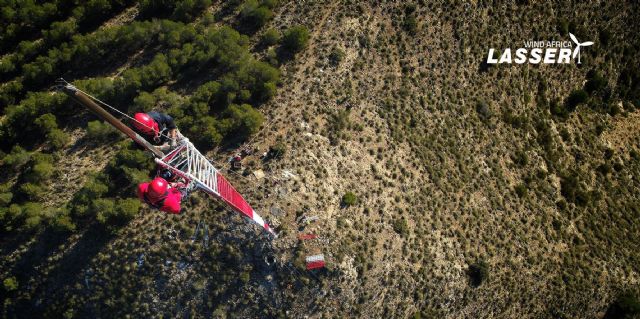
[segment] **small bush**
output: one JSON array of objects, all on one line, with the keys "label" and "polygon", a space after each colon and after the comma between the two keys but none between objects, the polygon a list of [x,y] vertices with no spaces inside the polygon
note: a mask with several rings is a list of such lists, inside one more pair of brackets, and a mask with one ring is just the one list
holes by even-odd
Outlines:
[{"label": "small bush", "polygon": [[61,233],[70,233],[76,231],[76,226],[66,210],[58,212],[55,216],[51,222],[51,226],[54,231]]},{"label": "small bush", "polygon": [[3,280],[3,288],[4,292],[8,292],[7,293],[15,291],[18,289],[18,282],[16,278],[16,277],[11,276],[13,277],[9,277]]},{"label": "small bush", "polygon": [[264,120],[264,116],[249,104],[236,105],[231,104],[228,109],[230,119],[232,120],[233,126],[236,130],[240,137],[244,139],[257,132],[261,126]]},{"label": "small bush", "polygon": [[270,8],[259,3],[255,0],[247,0],[243,5],[240,14],[240,18],[243,23],[248,27],[255,30],[260,28],[263,26],[273,18],[273,13]]},{"label": "small bush", "polygon": [[566,104],[562,104],[560,103],[556,100],[552,100],[549,104],[549,110],[551,114],[557,116],[562,119],[567,119],[570,113],[566,107]]},{"label": "small bush", "polygon": [[480,260],[470,265],[469,266],[467,273],[470,279],[470,283],[473,287],[477,287],[481,285],[488,277],[488,265],[484,260]]},{"label": "small bush", "polygon": [[116,205],[116,220],[119,224],[123,224],[133,219],[138,213],[141,205],[139,200],[135,198],[130,198],[126,199],[121,199],[117,200]]},{"label": "small bush", "polygon": [[22,166],[28,162],[31,158],[31,153],[30,153],[17,145],[12,148],[10,153],[6,155],[3,159],[3,163],[11,168],[16,169]]},{"label": "small bush", "polygon": [[57,129],[58,127],[57,121],[55,115],[51,114],[52,113],[47,113],[37,118],[34,122],[39,128],[43,134],[46,134],[50,132],[54,129]]},{"label": "small bush", "polygon": [[96,199],[109,191],[108,187],[101,179],[101,175],[90,177],[90,178],[75,196],[72,202],[73,206],[80,205],[86,205],[90,204],[92,200]]},{"label": "small bush", "polygon": [[403,218],[399,218],[394,221],[392,226],[393,226],[394,231],[403,237],[408,237],[409,233],[409,229],[407,221]]},{"label": "small bush", "polygon": [[102,224],[111,229],[114,229],[119,226],[122,226],[135,217],[139,210],[140,206],[140,201],[134,198],[124,199],[118,199],[116,200],[108,198],[100,198],[102,199],[97,199],[92,202],[92,208],[96,213],[96,219]]},{"label": "small bush", "polygon": [[605,314],[604,319],[626,319],[637,318],[638,315],[640,315],[640,301],[636,295],[631,292],[626,292],[617,297],[617,299],[610,305]]},{"label": "small bush", "polygon": [[8,206],[11,202],[13,197],[13,194],[9,191],[5,191],[0,193],[0,207],[4,207]]},{"label": "small bush", "polygon": [[309,39],[309,31],[306,27],[302,26],[295,26],[286,30],[282,39],[282,43],[283,49],[292,54],[299,52],[306,47]]},{"label": "small bush", "polygon": [[604,88],[608,85],[607,80],[600,75],[600,73],[592,70],[587,75],[588,80],[587,81],[584,86],[584,92],[585,90],[588,94],[592,94],[603,89]]},{"label": "small bush", "polygon": [[245,271],[240,274],[240,279],[242,282],[244,284],[248,283],[250,279],[250,272],[246,271]]},{"label": "small bush", "polygon": [[569,96],[565,99],[565,106],[567,111],[570,112],[574,111],[578,105],[585,103],[588,99],[588,95],[586,91],[579,89],[581,90],[575,90],[571,92]]},{"label": "small bush", "polygon": [[63,131],[59,129],[53,129],[53,130],[48,133],[50,134],[47,134],[47,139],[53,149],[58,150],[62,149],[69,141],[70,138],[69,138],[68,134]]},{"label": "small bush", "polygon": [[560,183],[561,187],[561,193],[565,198],[568,202],[572,202],[579,206],[585,206],[591,199],[590,194],[585,190],[583,185],[579,180],[577,175],[568,173],[570,174],[562,174]]},{"label": "small bush", "polygon": [[271,158],[278,159],[283,157],[287,150],[286,146],[283,142],[279,142],[269,148],[269,155]]},{"label": "small bush", "polygon": [[560,35],[567,36],[569,32],[569,22],[564,18],[562,18],[558,20],[557,29],[560,34]]},{"label": "small bush", "polygon": [[514,163],[520,167],[524,167],[529,163],[529,159],[527,154],[526,152],[522,150],[518,150],[513,156],[512,159]]},{"label": "small bush", "polygon": [[92,201],[91,207],[92,211],[96,213],[96,219],[102,224],[108,224],[110,217],[114,215],[115,209],[115,202],[111,199],[103,198],[99,198]]},{"label": "small bush", "polygon": [[27,182],[28,183],[24,183],[19,186],[19,190],[21,194],[31,200],[41,200],[45,192],[44,188],[41,185]]},{"label": "small bush", "polygon": [[411,35],[415,35],[417,33],[418,25],[416,18],[412,14],[404,19],[403,25],[403,29],[409,34]]},{"label": "small bush", "polygon": [[523,184],[519,184],[515,187],[515,191],[518,196],[518,197],[522,198],[526,196],[528,192],[527,186]]},{"label": "small bush", "polygon": [[22,227],[27,230],[34,230],[40,225],[45,214],[43,207],[40,203],[32,202],[28,202],[22,205],[22,219],[24,219],[24,223],[23,223]]},{"label": "small bush", "polygon": [[278,43],[280,39],[280,33],[275,29],[271,28],[271,29],[266,30],[262,36],[261,43],[266,46],[270,46]]},{"label": "small bush", "polygon": [[95,120],[97,121],[92,121],[88,123],[87,128],[87,137],[91,139],[96,140],[103,141],[116,134],[117,130],[110,125],[101,121]]},{"label": "small bush", "polygon": [[341,201],[342,206],[347,207],[355,205],[357,202],[357,197],[354,193],[349,191],[350,192],[345,193],[342,198]]},{"label": "small bush", "polygon": [[55,171],[52,162],[46,161],[39,161],[34,164],[30,170],[27,175],[27,181],[35,183],[41,183],[46,181],[52,177]]},{"label": "small bush", "polygon": [[481,120],[488,120],[492,115],[492,113],[487,103],[483,101],[478,101],[476,105],[476,111]]},{"label": "small bush", "polygon": [[345,53],[340,48],[334,47],[331,52],[329,56],[329,60],[332,65],[336,66],[340,64],[344,58],[345,57]]}]

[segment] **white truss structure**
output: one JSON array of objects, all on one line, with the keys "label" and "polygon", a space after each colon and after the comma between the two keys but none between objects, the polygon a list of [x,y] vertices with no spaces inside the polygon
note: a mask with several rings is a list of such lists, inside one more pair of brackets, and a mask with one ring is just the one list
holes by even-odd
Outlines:
[{"label": "white truss structure", "polygon": [[162,167],[170,170],[179,176],[192,183],[195,183],[197,187],[209,194],[224,201],[236,211],[244,215],[262,227],[267,231],[275,236],[275,234],[268,224],[253,209],[246,201],[223,176],[209,161],[205,156],[201,154],[186,137],[180,141],[178,146],[163,157],[155,159],[156,163]]}]

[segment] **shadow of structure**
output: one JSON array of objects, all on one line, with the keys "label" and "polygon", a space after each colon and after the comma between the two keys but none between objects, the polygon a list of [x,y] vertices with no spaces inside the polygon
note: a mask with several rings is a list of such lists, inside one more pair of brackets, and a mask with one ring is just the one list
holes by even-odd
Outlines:
[{"label": "shadow of structure", "polygon": [[[48,230],[41,235],[37,242],[13,267],[13,273],[21,284],[27,285],[23,292],[7,310],[8,317],[42,318],[51,313],[60,313],[56,306],[65,301],[64,294],[68,292],[74,285],[82,280],[81,275],[82,271],[89,263],[113,237],[96,223],[82,230],[82,235],[77,239],[73,236],[57,234]],[[60,256],[58,261],[50,265],[46,265],[58,255]],[[61,245],[67,246],[72,245],[68,250],[60,249]]]}]

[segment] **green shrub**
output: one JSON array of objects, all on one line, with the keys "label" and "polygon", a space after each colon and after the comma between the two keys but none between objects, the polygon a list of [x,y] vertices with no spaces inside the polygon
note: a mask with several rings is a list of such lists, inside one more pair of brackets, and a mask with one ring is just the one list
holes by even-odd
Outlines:
[{"label": "green shrub", "polygon": [[604,88],[608,85],[607,80],[598,72],[594,70],[591,70],[587,75],[587,80],[584,86],[584,92],[585,90],[588,94],[592,94],[603,89]]},{"label": "green shrub", "polygon": [[485,101],[484,101],[479,100],[476,104],[476,111],[478,114],[481,120],[488,120],[492,115],[492,113],[488,105]]},{"label": "green shrub", "polygon": [[18,282],[16,278],[16,277],[11,276],[13,277],[9,277],[3,280],[3,291],[7,293],[15,291],[18,289]]},{"label": "green shrub", "polygon": [[148,155],[144,151],[137,149],[121,149],[116,155],[114,160],[111,164],[112,167],[128,167],[142,169],[150,169],[154,166],[150,163]]},{"label": "green shrub", "polygon": [[0,207],[4,207],[8,206],[11,202],[13,197],[13,194],[9,191],[8,190],[6,191],[0,192]]},{"label": "green shrub", "polygon": [[15,145],[12,149],[10,153],[6,155],[3,159],[4,164],[14,169],[16,169],[24,165],[31,160],[31,153],[25,150],[21,147],[19,145]]},{"label": "green shrub", "polygon": [[98,120],[94,121],[88,122],[87,129],[87,137],[93,140],[102,141],[106,140],[113,136],[117,133],[117,130],[111,125]]},{"label": "green shrub", "polygon": [[38,200],[42,199],[45,194],[45,190],[41,185],[28,182],[20,185],[19,188],[20,193],[28,198],[28,199],[33,200]]},{"label": "green shrub", "polygon": [[306,47],[310,36],[309,31],[306,27],[302,26],[295,26],[286,30],[282,39],[282,43],[283,49],[292,54],[299,52]]},{"label": "green shrub", "polygon": [[285,154],[287,150],[287,148],[285,144],[281,142],[279,142],[269,148],[269,156],[272,158],[277,159],[282,158]]},{"label": "green shrub", "polygon": [[357,197],[353,192],[349,191],[342,196],[341,202],[342,206],[347,207],[355,205],[357,202]]},{"label": "green shrub", "polygon": [[49,30],[43,31],[43,38],[49,45],[53,45],[61,42],[70,38],[77,32],[77,24],[75,18],[71,18],[65,21],[61,21],[53,22]]},{"label": "green shrub", "polygon": [[146,92],[142,92],[134,99],[133,103],[135,110],[131,111],[138,112],[147,112],[151,111],[154,107],[156,103],[156,99],[155,98],[151,93]]},{"label": "green shrub", "polygon": [[416,19],[414,15],[409,15],[404,19],[403,24],[403,29],[408,33],[411,35],[415,35],[417,31],[418,27],[418,24]]},{"label": "green shrub", "polygon": [[527,154],[526,152],[522,150],[518,150],[512,157],[512,159],[516,165],[521,166],[519,167],[524,167],[529,163],[529,159]]},{"label": "green shrub", "polygon": [[102,182],[103,176],[97,175],[89,178],[85,184],[78,192],[74,197],[73,202],[72,200],[73,205],[79,205],[77,204],[87,205],[91,203],[95,199],[99,198],[103,195],[107,193],[109,189],[106,183]]},{"label": "green shrub", "polygon": [[409,228],[406,219],[402,218],[397,218],[399,219],[394,220],[392,226],[395,232],[397,233],[403,237],[408,237],[409,233]]},{"label": "green shrub", "polygon": [[263,26],[273,18],[273,13],[270,8],[261,4],[256,0],[247,0],[242,6],[240,13],[240,18],[243,23],[248,27],[255,30],[260,28]]},{"label": "green shrub", "polygon": [[250,279],[250,272],[246,271],[245,271],[240,274],[240,279],[242,282],[244,284],[248,283]]},{"label": "green shrub", "polygon": [[565,100],[565,107],[568,112],[570,112],[574,111],[577,106],[584,103],[588,100],[588,93],[583,90],[575,90],[570,93],[570,94]]},{"label": "green shrub", "polygon": [[566,173],[561,176],[560,186],[561,184],[561,193],[565,198],[568,202],[572,202],[579,206],[585,206],[591,199],[590,194],[585,190],[584,186],[580,182],[576,174]]},{"label": "green shrub", "polygon": [[480,260],[470,265],[469,266],[467,273],[470,279],[470,283],[473,287],[477,287],[481,285],[488,277],[488,265],[484,260]]},{"label": "green shrub", "polygon": [[329,60],[332,65],[336,66],[340,64],[344,58],[345,57],[345,53],[340,48],[334,47],[331,52],[329,56]]},{"label": "green shrub", "polygon": [[211,5],[211,0],[198,0],[180,1],[158,0],[142,0],[137,2],[139,3],[140,13],[143,18],[162,17],[168,17],[185,22],[193,20],[198,15],[205,9]]},{"label": "green shrub", "polygon": [[611,305],[610,305],[605,314],[604,319],[626,319],[637,318],[640,314],[640,301],[638,297],[632,291],[627,291],[618,296]]},{"label": "green shrub", "polygon": [[57,150],[61,149],[68,143],[70,139],[67,133],[59,129],[54,129],[47,134],[47,139],[53,149]]},{"label": "green shrub", "polygon": [[517,184],[519,185],[515,186],[515,191],[518,196],[518,197],[522,198],[526,196],[528,194],[528,190],[526,185],[524,184]]},{"label": "green shrub", "polygon": [[188,1],[175,1],[175,9],[173,10],[172,17],[175,19],[185,22],[190,21],[196,18],[200,13],[211,5],[211,0],[192,0]]},{"label": "green shrub", "polygon": [[219,144],[223,138],[218,128],[219,124],[217,120],[210,116],[202,116],[194,123],[192,118],[187,116],[179,120],[179,125],[188,129],[187,134],[196,147],[202,150],[211,148]]},{"label": "green shrub", "polygon": [[36,119],[34,123],[38,126],[43,134],[46,134],[50,132],[54,129],[57,129],[58,127],[56,116],[50,113],[45,113],[47,114],[42,115]]},{"label": "green shrub", "polygon": [[97,221],[105,226],[109,223],[110,219],[115,213],[115,203],[113,199],[105,198],[99,198],[93,200],[91,204],[91,210],[95,213]]},{"label": "green shrub", "polygon": [[138,213],[141,205],[139,200],[136,198],[128,198],[126,199],[118,199],[116,202],[116,222],[119,224],[123,224],[133,219]]},{"label": "green shrub", "polygon": [[562,104],[560,103],[556,100],[552,100],[549,104],[549,110],[551,114],[557,116],[562,119],[567,119],[570,113],[566,106],[566,104]]},{"label": "green shrub", "polygon": [[122,226],[135,217],[139,210],[140,206],[140,200],[133,198],[115,200],[106,198],[93,200],[92,209],[96,214],[97,221],[110,229],[114,229],[119,226]]},{"label": "green shrub", "polygon": [[35,183],[41,183],[46,181],[52,177],[54,173],[54,167],[51,161],[44,160],[40,160],[35,163],[34,164],[29,171],[27,175],[27,181]]},{"label": "green shrub", "polygon": [[228,107],[229,117],[232,121],[234,129],[235,127],[234,133],[236,133],[244,139],[257,132],[261,126],[264,120],[264,116],[250,105],[246,104],[238,105],[233,104]]},{"label": "green shrub", "polygon": [[[193,114],[199,116],[206,115],[209,111],[209,105],[213,105],[220,96],[221,90],[221,84],[217,81],[211,81],[199,86],[191,97],[190,100],[191,109]],[[197,107],[198,103],[204,103],[207,107]]]},{"label": "green shrub", "polygon": [[280,39],[280,34],[277,29],[270,28],[265,31],[262,36],[261,41],[262,44],[268,46],[274,45],[278,43]]},{"label": "green shrub", "polygon": [[330,139],[332,143],[337,141],[340,136],[341,132],[349,127],[350,123],[349,117],[350,111],[346,109],[345,110],[341,110],[331,115],[328,121],[328,134]]},{"label": "green shrub", "polygon": [[567,36],[569,32],[569,22],[564,18],[562,18],[558,20],[557,29],[561,36]]},{"label": "green shrub", "polygon": [[70,233],[76,231],[76,226],[75,224],[69,215],[68,211],[64,210],[59,210],[51,221],[51,226],[53,230],[59,233]]},{"label": "green shrub", "polygon": [[119,168],[125,177],[128,182],[129,186],[137,185],[137,184],[145,182],[149,179],[149,175],[148,170],[141,170],[136,168],[126,167],[125,168],[124,166]]},{"label": "green shrub", "polygon": [[33,230],[37,228],[41,223],[45,214],[43,207],[40,203],[32,202],[28,202],[22,205],[22,219],[24,219],[24,223],[23,225],[24,229],[29,230]]}]

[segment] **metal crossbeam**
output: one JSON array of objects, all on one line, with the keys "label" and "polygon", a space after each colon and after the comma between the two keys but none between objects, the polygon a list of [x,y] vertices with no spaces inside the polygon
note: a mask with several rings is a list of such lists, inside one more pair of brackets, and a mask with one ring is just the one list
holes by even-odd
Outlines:
[{"label": "metal crossbeam", "polygon": [[251,207],[246,201],[231,185],[213,165],[209,161],[205,156],[201,154],[189,140],[185,138],[179,143],[179,146],[161,158],[155,158],[156,163],[164,168],[168,169],[190,182],[195,183],[197,187],[210,194],[224,201],[236,211],[244,215],[258,224],[273,235],[276,235],[269,226]]}]

